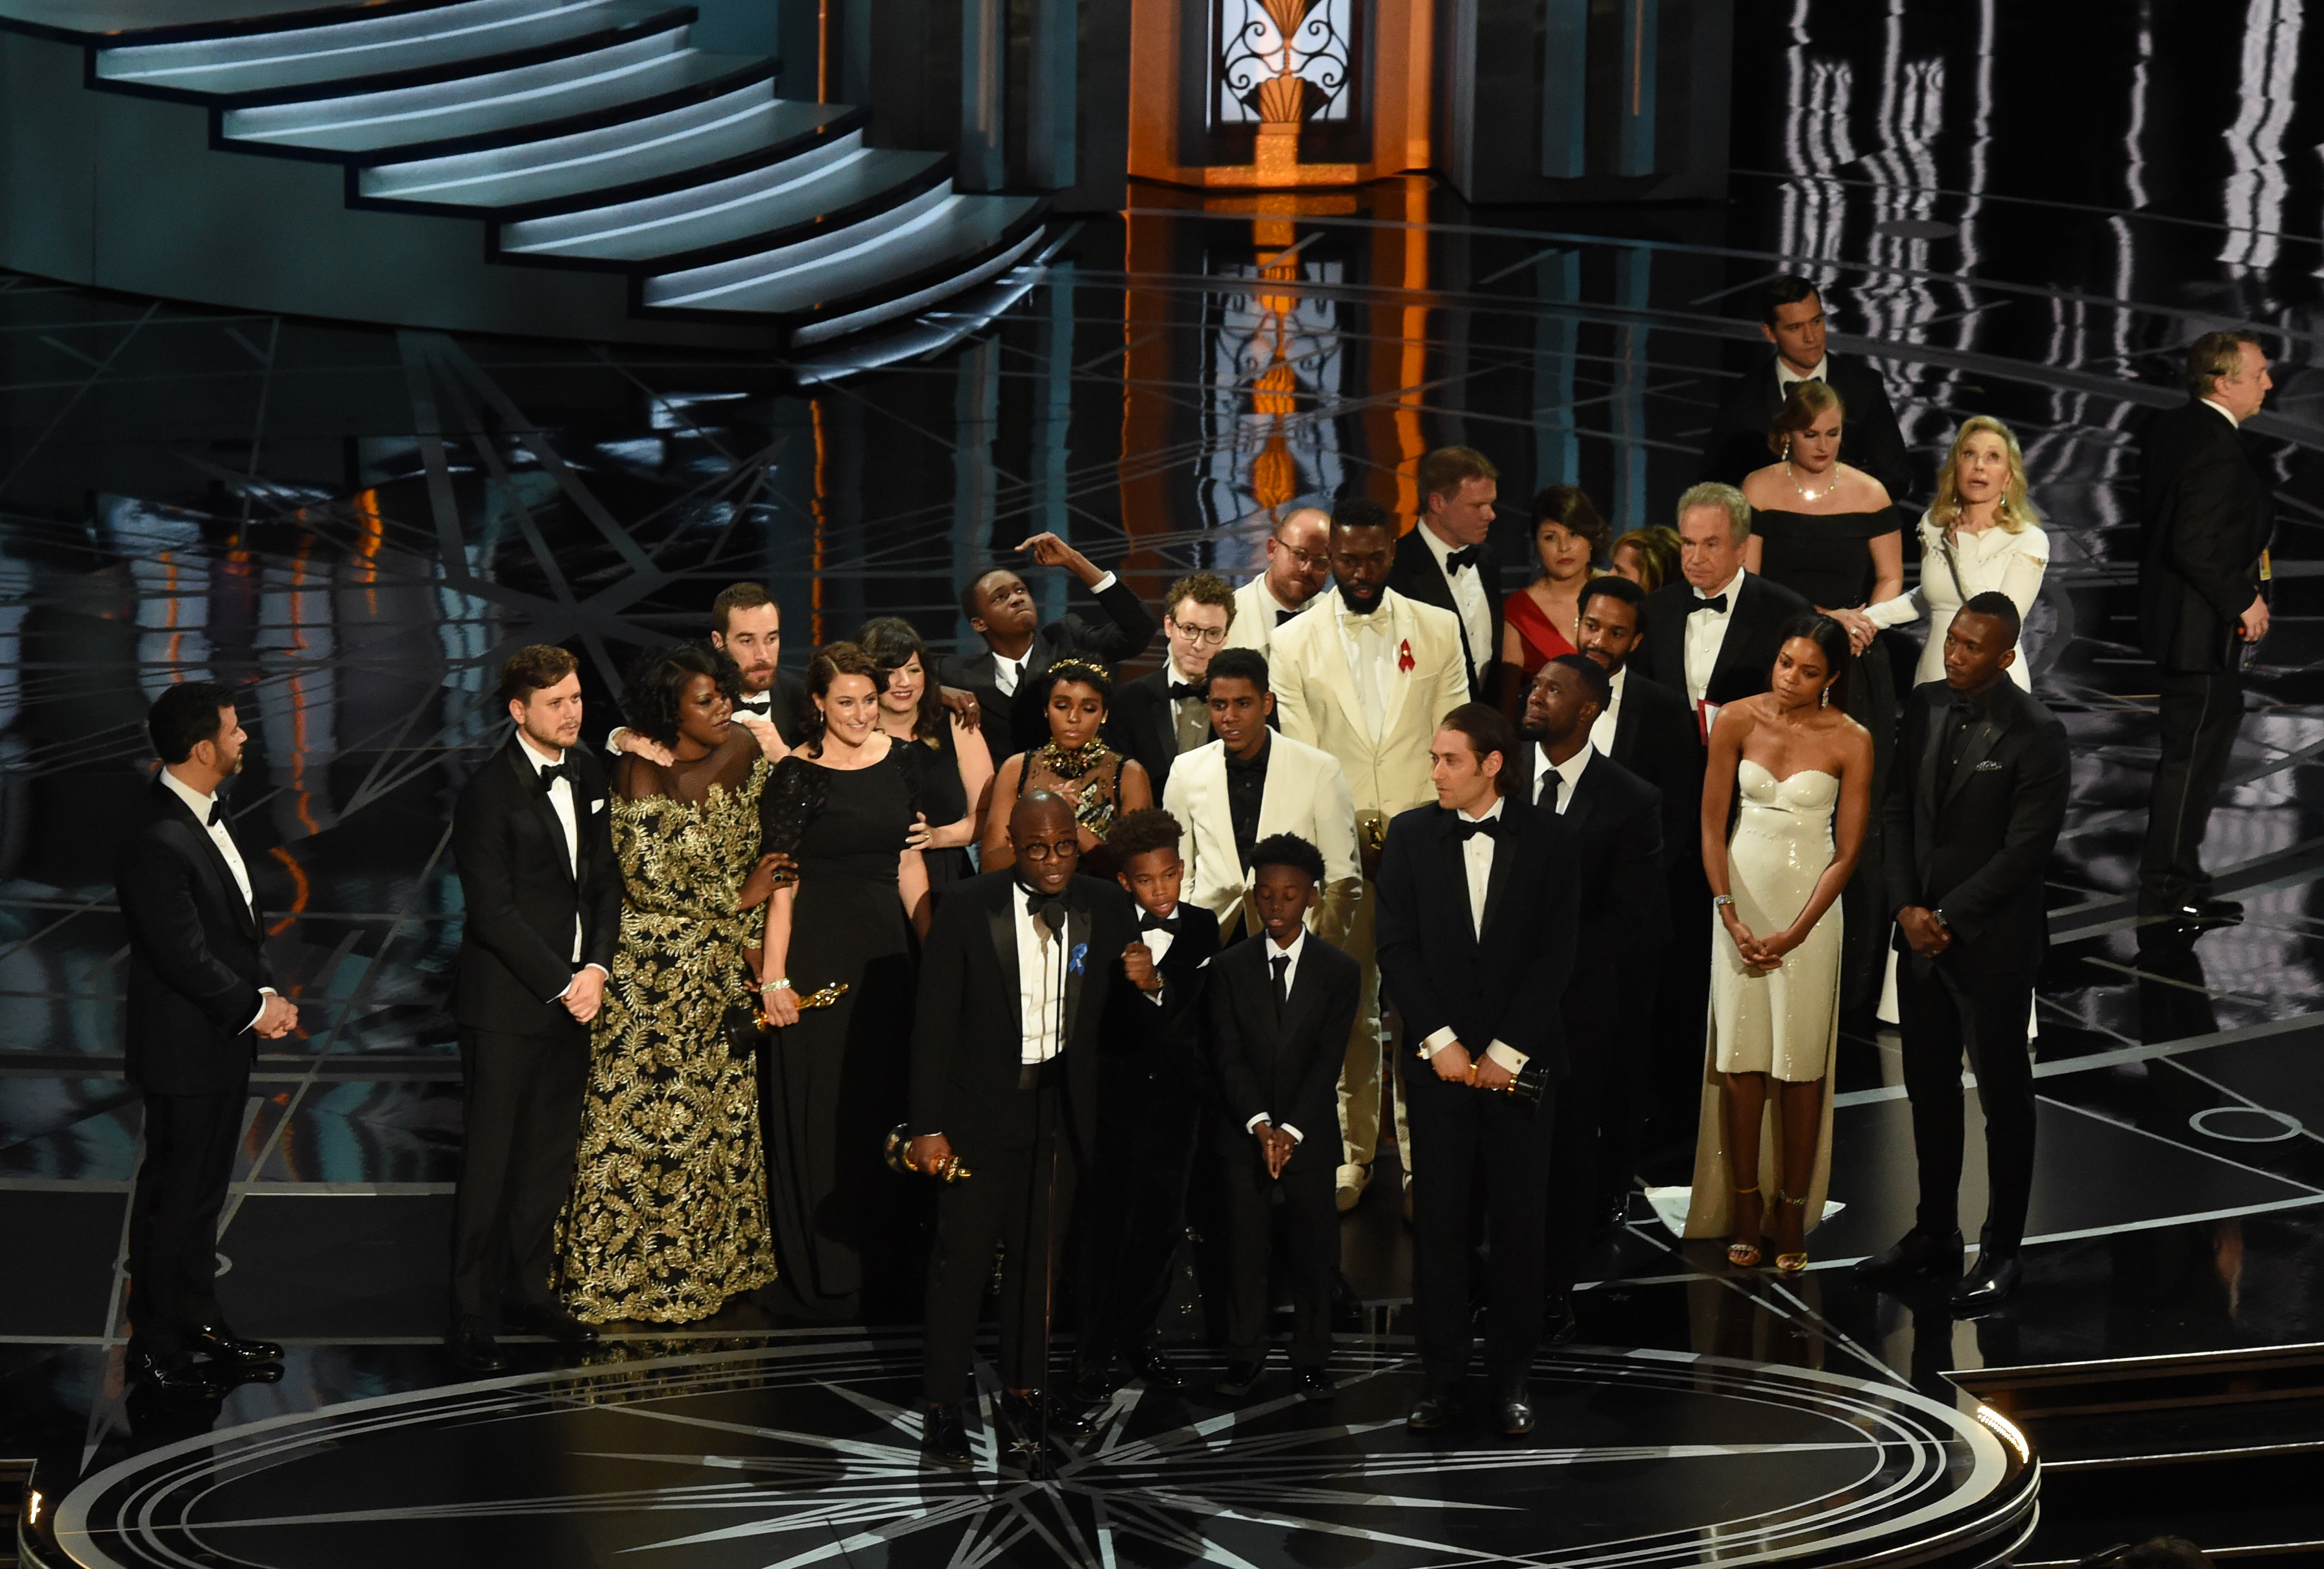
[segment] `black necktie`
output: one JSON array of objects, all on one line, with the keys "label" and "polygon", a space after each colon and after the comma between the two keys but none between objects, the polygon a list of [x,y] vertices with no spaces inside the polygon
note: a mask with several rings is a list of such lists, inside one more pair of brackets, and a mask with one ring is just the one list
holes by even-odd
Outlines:
[{"label": "black necktie", "polygon": [[1482,546],[1471,546],[1449,552],[1446,558],[1446,568],[1448,576],[1463,568],[1480,569],[1484,553]]},{"label": "black necktie", "polygon": [[1182,917],[1176,913],[1167,917],[1156,915],[1150,912],[1143,912],[1140,917],[1139,926],[1140,930],[1158,929],[1170,933],[1174,937],[1179,933]]},{"label": "black necktie", "polygon": [[1275,614],[1275,624],[1278,627],[1297,615],[1299,612],[1296,610],[1277,610]]},{"label": "black necktie", "polygon": [[226,815],[222,802],[214,798],[207,821],[208,826],[216,827],[225,822]]},{"label": "black necktie", "polygon": [[1699,599],[1690,606],[1689,614],[1705,611],[1710,611],[1723,614],[1727,613],[1729,605],[1728,595],[1723,593],[1719,595]]},{"label": "black necktie", "polygon": [[1554,767],[1545,767],[1537,804],[1545,810],[1555,811],[1559,798],[1563,781],[1561,773]]},{"label": "black necktie", "polygon": [[559,764],[545,767],[540,771],[540,792],[545,795],[549,793],[554,784],[561,780],[570,785],[573,780],[573,770],[570,764]]},{"label": "black necktie", "polygon": [[1287,1004],[1287,988],[1286,978],[1291,961],[1287,955],[1277,955],[1269,958],[1275,996],[1278,1010]]},{"label": "black necktie", "polygon": [[1206,698],[1207,684],[1191,684],[1170,682],[1167,688],[1167,696],[1174,701],[1186,698],[1202,699]]},{"label": "black necktie", "polygon": [[1471,821],[1456,817],[1453,825],[1454,832],[1464,844],[1477,835],[1481,835],[1497,841],[1502,827],[1503,819],[1497,817]]}]

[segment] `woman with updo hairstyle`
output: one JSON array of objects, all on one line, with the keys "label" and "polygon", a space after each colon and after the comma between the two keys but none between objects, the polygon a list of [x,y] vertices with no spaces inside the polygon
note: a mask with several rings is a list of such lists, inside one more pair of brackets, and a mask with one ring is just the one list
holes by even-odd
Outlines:
[{"label": "woman with updo hairstyle", "polygon": [[1762,1257],[1763,1228],[1772,1216],[1777,1270],[1794,1274],[1808,1264],[1804,1235],[1821,1219],[1829,1174],[1832,1077],[1838,1034],[1844,916],[1834,905],[1855,869],[1872,809],[1873,738],[1847,714],[1849,645],[1847,630],[1832,617],[1800,615],[1784,627],[1767,691],[1720,706],[1710,739],[1701,817],[1701,852],[1713,898],[1714,938],[1703,1095],[1686,1238],[1729,1237],[1728,1262],[1739,1269],[1756,1268]]},{"label": "woman with updo hairstyle", "polygon": [[988,872],[1015,864],[1006,828],[1016,800],[1025,789],[1044,789],[1062,796],[1074,807],[1085,874],[1109,877],[1112,871],[1101,849],[1118,815],[1155,806],[1150,779],[1142,765],[1108,748],[1102,736],[1113,688],[1109,674],[1093,662],[1068,656],[1030,679],[1050,736],[1044,744],[1009,759],[995,775],[984,815],[985,828],[981,862]]},{"label": "woman with updo hairstyle", "polygon": [[671,760],[661,765],[636,754],[620,756],[612,772],[613,799],[576,807],[607,810],[625,887],[620,945],[591,1037],[591,1060],[572,1192],[558,1223],[558,1291],[569,1313],[584,1322],[685,1323],[714,1315],[729,1297],[767,1285],[778,1269],[770,1232],[757,1076],[751,1060],[730,1056],[722,1028],[730,1011],[749,1005],[757,983],[761,913],[779,879],[779,858],[761,854],[759,810],[769,766],[747,728],[730,720],[737,683],[733,664],[709,649],[689,644],[650,652],[634,668],[622,697],[629,727],[654,740]]},{"label": "woman with updo hairstyle", "polygon": [[976,872],[967,847],[978,842],[982,821],[975,808],[993,774],[993,764],[981,730],[946,709],[940,700],[934,663],[915,627],[899,617],[881,617],[867,623],[857,634],[856,644],[871,658],[880,694],[879,725],[922,764],[920,806],[930,823],[930,835],[923,854],[931,890],[939,890]]},{"label": "woman with updo hairstyle", "polygon": [[773,1028],[761,1055],[770,1130],[770,1213],[782,1271],[776,1310],[783,1316],[824,1323],[916,1312],[909,1195],[881,1158],[886,1132],[906,1116],[916,930],[926,932],[929,887],[921,853],[929,834],[919,807],[920,749],[880,727],[881,691],[875,660],[856,644],[839,642],[818,651],[807,669],[808,737],[773,770],[762,798],[763,844],[796,859],[797,883],[776,890],[766,918],[764,1006]]},{"label": "woman with updo hairstyle", "polygon": [[1550,660],[1577,651],[1573,643],[1582,595],[1610,540],[1610,531],[1583,491],[1559,484],[1539,491],[1532,500],[1533,540],[1539,574],[1531,584],[1505,597],[1501,651],[1500,705],[1505,714],[1514,717],[1536,673]]}]

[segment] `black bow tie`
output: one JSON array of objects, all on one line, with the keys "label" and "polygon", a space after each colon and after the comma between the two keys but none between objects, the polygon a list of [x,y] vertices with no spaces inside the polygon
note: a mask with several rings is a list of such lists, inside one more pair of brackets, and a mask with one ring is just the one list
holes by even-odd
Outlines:
[{"label": "black bow tie", "polygon": [[1180,931],[1182,916],[1175,912],[1168,916],[1158,916],[1149,912],[1142,912],[1139,923],[1140,931],[1157,929],[1167,932],[1175,937]]},{"label": "black bow tie", "polygon": [[1471,822],[1456,815],[1452,822],[1452,832],[1464,843],[1480,835],[1497,840],[1503,827],[1503,819],[1498,817]]},{"label": "black bow tie", "polygon": [[1690,606],[1689,614],[1705,611],[1726,614],[1729,605],[1727,594],[1722,593],[1719,595],[1699,599]]},{"label": "black bow tie", "polygon": [[549,793],[554,784],[561,780],[571,786],[574,779],[573,765],[561,763],[542,768],[540,774],[540,791],[545,795]]},{"label": "black bow tie", "polygon": [[1172,681],[1166,686],[1168,697],[1174,701],[1187,698],[1206,699],[1207,683],[1188,684]]},{"label": "black bow tie", "polygon": [[1449,552],[1446,558],[1446,568],[1448,575],[1464,568],[1480,569],[1484,558],[1484,548],[1480,546],[1471,546]]},{"label": "black bow tie", "polygon": [[207,821],[208,826],[215,827],[225,822],[226,815],[222,802],[214,798]]},{"label": "black bow tie", "polygon": [[1062,927],[1065,912],[1065,898],[1064,892],[1044,893],[1019,881],[1018,889],[1027,900],[1028,913],[1036,924],[1046,926],[1054,933]]},{"label": "black bow tie", "polygon": [[1297,615],[1299,612],[1296,610],[1277,610],[1275,614],[1275,625],[1279,627]]},{"label": "black bow tie", "polygon": [[741,709],[747,709],[761,715],[767,714],[771,708],[772,696],[770,692],[753,695],[745,695],[738,700],[736,706]]}]

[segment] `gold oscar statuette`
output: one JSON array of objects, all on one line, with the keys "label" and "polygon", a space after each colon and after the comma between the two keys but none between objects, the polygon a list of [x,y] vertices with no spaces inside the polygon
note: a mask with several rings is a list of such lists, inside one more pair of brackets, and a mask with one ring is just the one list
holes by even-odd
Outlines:
[{"label": "gold oscar statuette", "polygon": [[[849,983],[834,982],[812,992],[796,995],[796,1006],[801,1011],[831,1006],[850,991]],[[777,1029],[766,1011],[762,993],[754,1008],[757,1025],[762,1032]]]},{"label": "gold oscar statuette", "polygon": [[890,1131],[886,1140],[884,1158],[890,1168],[901,1174],[930,1176],[947,1184],[969,1178],[973,1173],[956,1155],[949,1155],[931,1168],[925,1169],[914,1164],[910,1155],[911,1136],[906,1125],[900,1124]]}]

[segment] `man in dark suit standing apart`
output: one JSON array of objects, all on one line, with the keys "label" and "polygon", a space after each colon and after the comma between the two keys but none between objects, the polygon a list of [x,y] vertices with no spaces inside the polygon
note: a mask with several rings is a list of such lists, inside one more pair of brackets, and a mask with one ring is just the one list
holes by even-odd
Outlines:
[{"label": "man in dark suit standing apart", "polygon": [[208,681],[170,687],[148,711],[147,732],[164,766],[149,789],[146,817],[128,840],[115,871],[116,895],[130,936],[125,1075],[144,1100],[143,1151],[135,1179],[130,1219],[129,1369],[132,1376],[172,1395],[215,1399],[230,1383],[279,1379],[281,1347],[236,1336],[226,1324],[215,1292],[217,1230],[243,1123],[257,1038],[278,1039],[297,1025],[297,1009],[275,992],[264,951],[265,926],[217,790],[241,770],[245,738],[229,688]]},{"label": "man in dark suit standing apart", "polygon": [[1018,713],[1018,695],[1033,691],[1033,679],[1065,653],[1079,653],[1108,667],[1138,658],[1152,641],[1156,623],[1134,591],[1051,532],[1034,535],[1016,548],[1042,567],[1065,567],[1092,592],[1106,617],[1104,624],[1092,623],[1074,612],[1041,625],[1034,596],[1021,576],[1002,567],[987,569],[962,586],[961,612],[986,645],[981,653],[956,653],[941,661],[940,675],[945,685],[966,690],[978,703],[984,736],[996,765],[1029,743],[1046,739],[1046,730],[1032,713]]},{"label": "man in dark suit standing apart", "polygon": [[2258,412],[2272,384],[2266,357],[2250,334],[2208,333],[2190,347],[2187,374],[2190,401],[2153,421],[2143,442],[2139,497],[2143,542],[2139,576],[2139,617],[2142,645],[2160,668],[2162,760],[2154,773],[2140,880],[2139,913],[2189,926],[2218,925],[2241,919],[2241,905],[2214,899],[2200,858],[2201,844],[2243,715],[2242,658],[2268,631],[2265,552],[2273,523],[2272,492],[2236,436],[2240,424]]},{"label": "man in dark suit standing apart", "polygon": [[1595,747],[1591,730],[1610,699],[1610,683],[1600,665],[1580,654],[1554,658],[1537,673],[1526,706],[1520,786],[1514,798],[1563,817],[1579,842],[1582,919],[1573,973],[1562,1001],[1570,1072],[1558,1092],[1546,1225],[1549,1306],[1545,1320],[1553,1343],[1569,1340],[1576,1329],[1570,1297],[1582,1251],[1608,1208],[1601,1185],[1600,1142],[1609,1104],[1625,1114],[1633,1097],[1606,1088],[1628,1078],[1645,1052],[1662,946],[1668,935],[1660,792]]},{"label": "man in dark suit standing apart", "polygon": [[588,1027],[598,1011],[618,943],[623,885],[612,842],[605,771],[579,743],[584,703],[576,660],[566,649],[540,644],[521,649],[503,668],[500,690],[517,731],[472,774],[455,805],[451,844],[466,909],[451,1010],[458,1029],[464,1082],[464,1148],[452,1237],[450,1352],[464,1371],[490,1372],[506,1365],[494,1334],[502,1317],[566,1344],[594,1343],[597,1332],[568,1315],[553,1297],[553,1223],[570,1190],[590,1052]]},{"label": "man in dark suit standing apart", "polygon": [[1488,541],[1497,498],[1498,468],[1480,452],[1454,446],[1434,450],[1422,458],[1416,474],[1421,509],[1416,526],[1398,540],[1388,586],[1414,600],[1451,611],[1461,623],[1471,700],[1489,700],[1493,694],[1486,689],[1497,669],[1503,617],[1500,571]]},{"label": "man in dark suit standing apart", "polygon": [[[1784,623],[1812,608],[1803,597],[1743,568],[1744,547],[1751,533],[1751,507],[1730,485],[1705,483],[1685,491],[1677,506],[1682,577],[1646,597],[1641,635],[1629,669],[1682,694],[1693,718],[1698,749],[1706,743],[1711,714],[1722,704],[1766,691]],[[1672,846],[1672,941],[1655,1033],[1652,1107],[1660,1126],[1653,1148],[1692,1147],[1700,1108],[1704,1022],[1711,973],[1710,891],[1700,859],[1701,762],[1697,763],[1693,811]]]},{"label": "man in dark suit standing apart", "polygon": [[1075,875],[1080,854],[1073,809],[1061,796],[1036,789],[1019,797],[1007,826],[1016,864],[954,886],[939,906],[923,950],[911,1062],[909,1161],[916,1170],[939,1175],[954,1158],[974,1174],[941,1188],[926,1303],[923,1458],[954,1467],[970,1459],[964,1414],[975,1327],[997,1244],[1002,1248],[999,1365],[1005,1449],[1029,1472],[1046,1468],[1048,1435],[1086,1436],[1093,1426],[1048,1389],[1048,1343],[1059,1241],[1083,1162],[1095,1158],[1099,1039],[1112,986],[1127,983],[1120,956],[1139,937],[1130,900],[1113,884]]},{"label": "man in dark suit standing apart", "polygon": [[[1578,934],[1580,859],[1575,834],[1560,817],[1500,794],[1517,746],[1514,729],[1496,707],[1472,702],[1445,715],[1430,746],[1437,805],[1403,812],[1389,826],[1379,876],[1379,951],[1383,986],[1403,1016],[1408,1047],[1402,1070],[1414,1149],[1414,1271],[1416,1329],[1426,1388],[1406,1420],[1412,1431],[1440,1429],[1462,1412],[1471,1346],[1470,1270],[1472,1196],[1480,1196],[1490,1252],[1485,1357],[1497,1430],[1514,1437],[1534,1426],[1527,1380],[1543,1330],[1543,1233],[1556,1083],[1567,1066],[1560,1006],[1572,972]],[[1541,1090],[1536,1103],[1508,1093],[1521,1072]]]},{"label": "man in dark suit standing apart", "polygon": [[1291,1361],[1302,1398],[1327,1401],[1336,1391],[1326,1367],[1331,1347],[1331,1300],[1341,1261],[1335,1198],[1337,1079],[1359,1002],[1361,972],[1357,962],[1305,929],[1326,872],[1317,847],[1287,833],[1268,836],[1253,846],[1251,898],[1265,935],[1226,950],[1216,964],[1208,1012],[1221,1105],[1212,1139],[1227,1199],[1231,1252],[1227,1371],[1217,1389],[1238,1398],[1254,1387],[1264,1366],[1275,1195],[1280,1192],[1294,1307]]},{"label": "man in dark suit standing apart", "polygon": [[1868,363],[1827,352],[1825,309],[1818,289],[1806,279],[1785,275],[1771,280],[1760,290],[1761,332],[1771,347],[1728,392],[1703,453],[1702,479],[1739,486],[1748,474],[1768,464],[1767,432],[1794,384],[1802,381],[1822,380],[1841,396],[1847,410],[1848,461],[1878,480],[1899,501],[1915,490],[1911,463],[1879,372]]},{"label": "man in dark suit standing apart", "polygon": [[1116,685],[1105,727],[1106,741],[1115,751],[1139,762],[1147,770],[1157,802],[1162,800],[1170,771],[1176,757],[1207,743],[1213,738],[1205,693],[1210,660],[1225,646],[1237,607],[1235,591],[1222,577],[1199,571],[1175,581],[1167,593],[1162,626],[1167,652],[1162,669]]},{"label": "man in dark suit standing apart", "polygon": [[1906,706],[1899,757],[1885,807],[1890,836],[1886,900],[1895,918],[1904,1074],[1912,1110],[1920,1188],[1914,1227],[1895,1245],[1858,1267],[1858,1277],[1882,1283],[1957,1273],[1964,1252],[1956,1208],[1963,1147],[1962,1057],[1966,1050],[1985,1115],[1988,1204],[1977,1269],[1952,1290],[1954,1306],[1973,1313],[2001,1304],[2015,1291],[2033,1175],[2036,1108],[2026,1030],[2038,967],[2048,946],[2043,878],[2067,807],[2071,761],[2063,725],[2005,673],[2015,660],[2020,616],[2006,594],[1975,595],[1954,617],[1944,642],[1945,680],[1917,687]]}]

